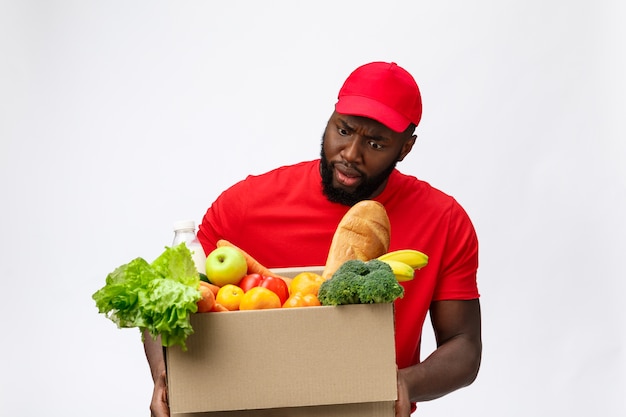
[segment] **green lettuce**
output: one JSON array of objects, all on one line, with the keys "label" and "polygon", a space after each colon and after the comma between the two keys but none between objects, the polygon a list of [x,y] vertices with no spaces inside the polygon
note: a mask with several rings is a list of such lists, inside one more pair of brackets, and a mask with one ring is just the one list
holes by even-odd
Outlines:
[{"label": "green lettuce", "polygon": [[166,247],[165,251],[150,264],[142,258],[137,258],[117,268],[107,276],[105,286],[91,295],[100,313],[104,314],[120,328],[139,328],[142,332],[147,331],[155,340],[159,335],[163,346],[179,345],[186,351],[185,339],[193,332],[190,322],[190,314],[197,312],[197,301],[202,297],[199,288],[200,277],[196,269],[189,249],[183,243],[174,247]]}]

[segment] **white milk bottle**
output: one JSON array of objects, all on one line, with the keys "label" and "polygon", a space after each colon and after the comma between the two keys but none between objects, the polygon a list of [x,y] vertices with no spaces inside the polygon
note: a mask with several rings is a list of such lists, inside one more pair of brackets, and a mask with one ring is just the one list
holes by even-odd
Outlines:
[{"label": "white milk bottle", "polygon": [[200,274],[204,275],[206,274],[205,269],[206,256],[202,247],[196,236],[195,229],[196,229],[194,220],[185,220],[181,221],[174,222],[174,237],[172,246],[176,246],[183,242],[184,242],[188,248],[192,253],[192,257],[197,270]]}]

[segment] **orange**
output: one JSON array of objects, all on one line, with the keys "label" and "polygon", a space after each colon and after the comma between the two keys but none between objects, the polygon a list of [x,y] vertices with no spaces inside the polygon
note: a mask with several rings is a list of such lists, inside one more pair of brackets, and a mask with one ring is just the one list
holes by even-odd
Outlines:
[{"label": "orange", "polygon": [[272,291],[263,287],[253,287],[244,294],[241,300],[239,308],[241,310],[251,310],[264,309],[281,308],[281,303],[279,297]]},{"label": "orange", "polygon": [[311,294],[317,295],[320,285],[324,282],[324,278],[320,275],[310,272],[302,272],[295,276],[289,285],[289,294],[293,295],[297,293],[301,293],[302,295]]},{"label": "orange", "polygon": [[283,308],[300,307],[317,306],[321,305],[318,298],[315,294],[306,294],[296,293],[288,298],[284,304],[283,303]]},{"label": "orange", "polygon": [[199,289],[202,297],[197,303],[198,308],[197,312],[202,313],[208,312],[212,310],[215,304],[215,296],[211,288],[202,281],[201,281],[198,289]]},{"label": "orange", "polygon": [[244,295],[244,291],[239,287],[235,285],[231,284],[227,284],[220,288],[217,293],[216,300],[217,303],[223,306],[230,311],[239,310],[241,301]]}]

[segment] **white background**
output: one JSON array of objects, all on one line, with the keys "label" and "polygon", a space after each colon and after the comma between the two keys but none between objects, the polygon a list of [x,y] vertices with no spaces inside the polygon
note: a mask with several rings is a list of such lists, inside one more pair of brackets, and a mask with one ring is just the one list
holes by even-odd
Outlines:
[{"label": "white background", "polygon": [[[204,1],[4,1],[0,3],[0,300],[0,416],[66,415],[71,416],[147,416],[152,386],[137,330],[120,330],[98,313],[91,297],[114,268],[140,255],[151,262],[171,242],[173,221],[186,218],[198,221],[221,190],[250,173],[260,173],[279,165],[317,158],[322,132],[344,78],[357,66],[373,60],[395,61],[413,73],[423,92],[424,112],[416,147],[399,168],[455,196],[472,216],[481,242],[480,286],[484,318],[484,358],[480,375],[474,385],[420,407],[419,416],[590,416],[623,416],[626,412],[626,368],[623,258],[626,246],[625,44],[624,1],[492,1]],[[427,331],[426,351],[433,339]]]}]

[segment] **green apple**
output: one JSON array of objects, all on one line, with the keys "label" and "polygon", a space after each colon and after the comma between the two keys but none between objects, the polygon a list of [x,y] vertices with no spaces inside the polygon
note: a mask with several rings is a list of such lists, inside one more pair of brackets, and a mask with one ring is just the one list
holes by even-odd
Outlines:
[{"label": "green apple", "polygon": [[247,274],[247,263],[244,255],[238,249],[227,246],[217,248],[210,252],[206,259],[206,275],[208,280],[212,283],[221,287],[227,284],[231,284],[235,285]]}]

